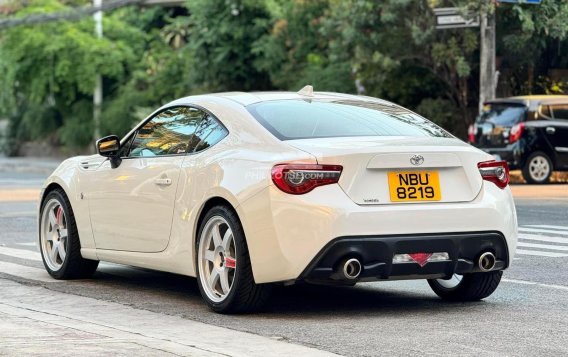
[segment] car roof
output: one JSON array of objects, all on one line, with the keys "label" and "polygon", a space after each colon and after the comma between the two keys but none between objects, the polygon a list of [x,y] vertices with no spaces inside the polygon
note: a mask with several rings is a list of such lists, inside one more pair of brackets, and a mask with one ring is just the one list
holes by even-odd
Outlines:
[{"label": "car roof", "polygon": [[327,100],[340,99],[356,101],[367,101],[379,102],[386,105],[399,106],[391,102],[376,98],[359,95],[347,94],[331,92],[314,92],[309,95],[303,94],[299,92],[271,91],[266,91],[264,92],[227,92],[207,94],[182,98],[175,101],[175,104],[190,103],[197,98],[203,99],[207,97],[211,97],[222,98],[246,106],[261,102],[279,100],[304,100],[308,99],[323,100]]},{"label": "car roof", "polygon": [[523,96],[516,96],[504,98],[500,98],[489,100],[485,102],[486,104],[499,103],[506,103],[519,104],[524,105],[528,107],[532,110],[536,110],[539,105],[560,104],[568,103],[568,95],[527,95]]}]

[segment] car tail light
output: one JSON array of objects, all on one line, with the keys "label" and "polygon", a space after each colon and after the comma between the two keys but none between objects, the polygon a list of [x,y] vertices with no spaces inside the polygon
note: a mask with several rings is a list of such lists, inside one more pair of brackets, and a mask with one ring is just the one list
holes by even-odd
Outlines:
[{"label": "car tail light", "polygon": [[342,171],[342,166],[336,165],[301,164],[281,164],[273,167],[272,172],[272,180],[278,188],[284,192],[292,194],[304,194],[311,191],[317,187],[338,182]]},{"label": "car tail light", "polygon": [[509,143],[513,143],[519,140],[520,139],[522,134],[525,127],[525,123],[521,122],[513,126],[510,131],[509,139]]},{"label": "car tail light", "polygon": [[474,144],[475,142],[475,125],[473,124],[469,126],[468,131],[468,140],[470,144]]},{"label": "car tail light", "polygon": [[508,165],[506,161],[487,161],[478,163],[478,168],[483,179],[494,183],[501,189],[505,188],[508,184],[510,179],[509,173],[509,169]]}]

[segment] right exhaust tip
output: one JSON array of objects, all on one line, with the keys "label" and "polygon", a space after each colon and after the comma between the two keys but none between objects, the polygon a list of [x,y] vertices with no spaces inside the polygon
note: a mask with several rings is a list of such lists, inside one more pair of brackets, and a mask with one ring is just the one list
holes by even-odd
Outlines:
[{"label": "right exhaust tip", "polygon": [[345,260],[342,265],[342,271],[343,275],[346,279],[353,280],[358,278],[362,270],[362,266],[359,260],[355,258],[352,258]]},{"label": "right exhaust tip", "polygon": [[494,254],[490,252],[486,252],[482,254],[481,254],[478,260],[478,266],[480,270],[485,272],[490,271],[495,267],[496,262],[496,258]]}]

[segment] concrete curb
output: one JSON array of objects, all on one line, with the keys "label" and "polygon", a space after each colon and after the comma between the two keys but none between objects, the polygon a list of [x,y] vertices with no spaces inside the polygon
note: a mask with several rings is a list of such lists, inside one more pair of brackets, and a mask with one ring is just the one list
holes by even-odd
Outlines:
[{"label": "concrete curb", "polygon": [[0,354],[33,356],[55,354],[62,356],[102,355],[125,356],[139,355],[150,356],[166,355],[191,356],[308,356],[320,357],[337,355],[309,347],[298,345],[253,334],[205,324],[175,316],[164,315],[115,303],[53,291],[40,287],[27,286],[8,280],[0,279],[0,350]]}]

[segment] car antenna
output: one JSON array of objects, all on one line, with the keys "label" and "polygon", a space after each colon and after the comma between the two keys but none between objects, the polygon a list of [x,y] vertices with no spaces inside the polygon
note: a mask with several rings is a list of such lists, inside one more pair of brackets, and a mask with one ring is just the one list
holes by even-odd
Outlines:
[{"label": "car antenna", "polygon": [[304,96],[312,97],[314,96],[313,91],[313,86],[311,85],[305,85],[301,90],[297,92],[298,94]]}]

